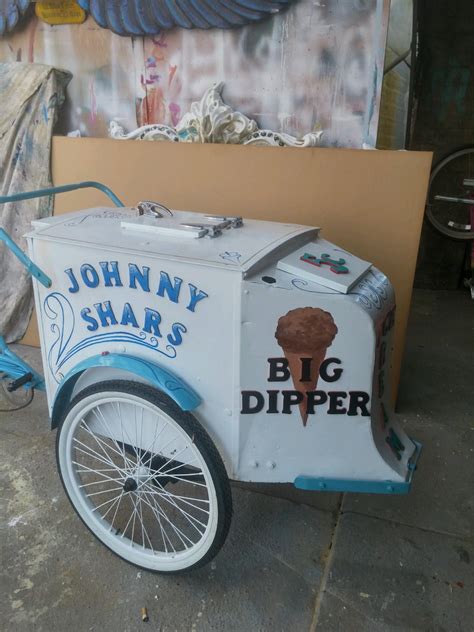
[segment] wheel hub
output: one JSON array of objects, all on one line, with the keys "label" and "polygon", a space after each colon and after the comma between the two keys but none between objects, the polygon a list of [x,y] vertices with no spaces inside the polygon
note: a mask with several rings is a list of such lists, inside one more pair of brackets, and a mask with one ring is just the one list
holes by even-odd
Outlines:
[{"label": "wheel hub", "polygon": [[150,470],[147,466],[140,465],[127,477],[123,485],[124,492],[133,492],[137,490],[141,484],[147,481],[150,477]]},{"label": "wheel hub", "polygon": [[123,486],[123,488],[124,492],[128,493],[129,492],[136,491],[136,490],[138,486],[137,481],[133,478],[128,477],[130,478],[127,478]]}]

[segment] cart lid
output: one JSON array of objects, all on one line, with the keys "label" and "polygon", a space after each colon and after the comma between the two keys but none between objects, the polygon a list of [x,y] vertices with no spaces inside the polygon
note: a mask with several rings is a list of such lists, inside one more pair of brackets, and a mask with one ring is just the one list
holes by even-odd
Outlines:
[{"label": "cart lid", "polygon": [[[31,222],[34,230],[29,236],[34,239],[74,244],[84,247],[99,247],[103,250],[132,252],[169,259],[184,260],[203,265],[228,268],[247,272],[265,258],[284,254],[311,241],[317,236],[319,229],[300,225],[245,219],[239,222],[240,218],[213,215],[173,210],[171,215],[156,217],[145,215],[139,216],[136,208],[115,209],[99,207]],[[209,236],[209,225],[211,232],[217,227],[216,236]],[[218,227],[227,223],[219,232]]]}]

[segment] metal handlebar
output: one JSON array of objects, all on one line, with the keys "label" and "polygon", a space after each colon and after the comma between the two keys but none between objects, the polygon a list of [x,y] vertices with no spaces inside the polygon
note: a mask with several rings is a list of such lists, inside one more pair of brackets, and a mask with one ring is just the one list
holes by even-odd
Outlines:
[{"label": "metal handlebar", "polygon": [[0,242],[3,242],[7,246],[26,268],[28,272],[47,288],[51,287],[52,283],[51,279],[30,259],[12,239],[4,229],[0,228]]},{"label": "metal handlebar", "polygon": [[0,196],[0,204],[19,201],[58,194],[86,188],[95,188],[106,194],[117,207],[124,207],[124,205],[118,197],[113,192],[109,187],[101,183],[93,181],[85,181],[79,183],[64,185],[15,194],[8,196]]},{"label": "metal handlebar", "polygon": [[[95,188],[101,191],[108,196],[111,201],[118,207],[123,207],[125,206],[109,187],[98,182],[92,181],[87,181],[79,183],[46,188],[33,191],[19,193],[6,196],[0,196],[0,204],[8,203],[48,196],[86,188]],[[0,242],[3,242],[7,246],[26,268],[28,272],[47,288],[51,287],[52,283],[51,279],[24,253],[3,228],[0,228]]]}]

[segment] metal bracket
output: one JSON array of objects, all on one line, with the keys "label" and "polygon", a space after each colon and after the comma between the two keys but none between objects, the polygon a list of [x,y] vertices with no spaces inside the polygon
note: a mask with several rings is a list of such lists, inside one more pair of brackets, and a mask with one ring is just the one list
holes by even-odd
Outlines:
[{"label": "metal bracket", "polygon": [[220,236],[223,230],[242,227],[243,223],[242,217],[226,217],[222,216],[206,215],[205,218],[212,221],[218,221],[218,223],[197,223],[191,222],[181,223],[182,227],[187,230],[191,230],[197,232],[197,237],[200,238],[205,236],[210,238],[214,238]]},{"label": "metal bracket", "polygon": [[222,228],[220,224],[216,225],[210,224],[203,224],[195,223],[189,222],[191,223],[182,223],[180,224],[184,229],[196,232],[198,238],[206,236],[212,238],[220,236],[222,232]]},{"label": "metal bracket", "polygon": [[243,226],[243,221],[242,217],[238,216],[228,216],[210,215],[206,215],[205,218],[211,220],[215,221],[219,221],[222,228],[226,228],[230,227],[235,228],[239,228]]}]

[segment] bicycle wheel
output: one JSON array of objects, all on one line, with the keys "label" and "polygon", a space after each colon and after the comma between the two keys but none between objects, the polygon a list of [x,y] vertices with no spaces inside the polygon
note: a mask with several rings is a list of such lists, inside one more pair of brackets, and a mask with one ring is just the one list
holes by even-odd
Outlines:
[{"label": "bicycle wheel", "polygon": [[474,240],[474,234],[469,218],[469,205],[457,202],[437,200],[435,196],[440,195],[454,198],[469,199],[474,192],[474,185],[464,184],[465,180],[474,180],[474,146],[469,146],[460,149],[450,154],[437,163],[433,169],[430,176],[428,198],[426,209],[426,216],[434,228],[447,237],[458,240]]},{"label": "bicycle wheel", "polygon": [[150,386],[128,381],[107,381],[88,387],[73,400],[63,415],[58,431],[56,449],[59,473],[68,497],[82,521],[103,544],[126,561],[148,570],[169,573],[181,572],[204,564],[216,554],[224,542],[229,529],[232,512],[230,485],[221,457],[208,435],[191,414],[183,412],[170,398]]}]

